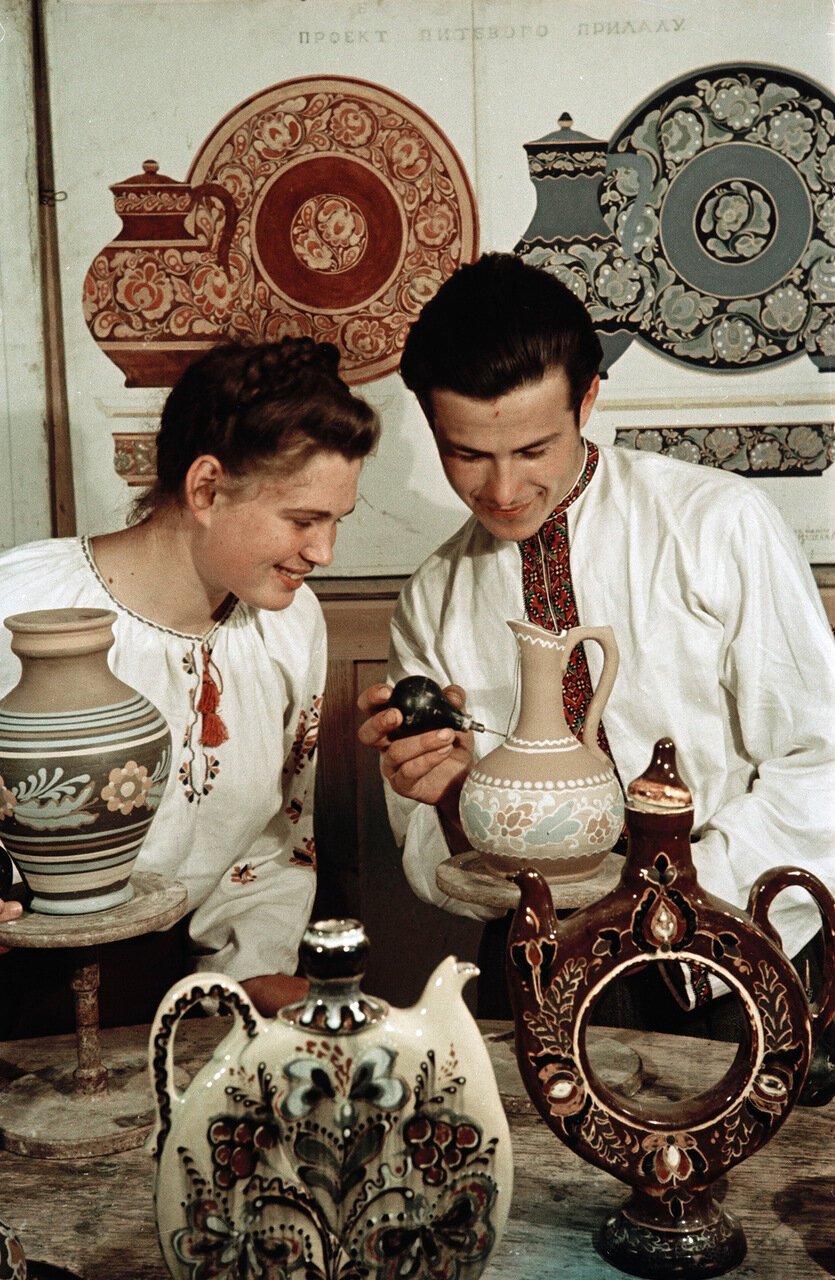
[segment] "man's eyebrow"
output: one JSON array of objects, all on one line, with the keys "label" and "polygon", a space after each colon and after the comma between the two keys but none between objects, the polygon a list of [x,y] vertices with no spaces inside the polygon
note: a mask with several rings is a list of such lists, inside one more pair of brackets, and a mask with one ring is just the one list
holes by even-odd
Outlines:
[{"label": "man's eyebrow", "polygon": [[[547,435],[528,442],[513,451],[513,453],[520,453],[543,447],[559,438],[560,433],[555,431]],[[443,437],[443,444],[448,448],[461,453],[471,454],[475,456],[486,456],[490,451],[482,450],[462,443],[458,443],[447,437]]]}]

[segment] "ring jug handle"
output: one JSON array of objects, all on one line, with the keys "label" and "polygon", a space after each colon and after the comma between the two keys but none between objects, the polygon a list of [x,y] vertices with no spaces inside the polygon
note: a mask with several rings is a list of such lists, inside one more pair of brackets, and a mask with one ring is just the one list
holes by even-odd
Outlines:
[{"label": "ring jug handle", "polygon": [[174,1038],[180,1020],[186,1012],[205,999],[217,999],[233,1013],[236,1024],[228,1035],[233,1035],[242,1028],[250,1039],[267,1028],[267,1023],[256,1011],[242,987],[236,982],[222,974],[209,972],[198,977],[189,975],[173,985],[160,1004],[151,1030],[148,1050],[151,1087],[156,1107],[156,1119],[145,1145],[148,1154],[159,1157],[170,1127],[174,1108],[184,1105],[186,1096],[174,1085]]},{"label": "ring jug handle", "polygon": [[576,645],[587,639],[596,641],[602,647],[604,663],[600,678],[588,706],[582,736],[583,745],[602,760],[608,760],[597,744],[597,732],[604,709],[613,688],[619,665],[619,653],[612,628],[608,626],[600,627],[578,627],[570,629],[568,633],[564,661],[566,666],[570,655]]},{"label": "ring jug handle", "polygon": [[[822,920],[824,947],[823,975],[820,990],[813,996],[817,1011],[811,1015],[813,1044],[835,1015],[835,901],[824,883],[812,873],[800,868],[782,866],[765,871],[760,875],[751,888],[747,909],[755,924],[782,948],[782,939],[768,919],[768,911],[774,899],[784,888],[794,885],[805,888],[818,906]],[[811,993],[807,993],[809,1001],[814,1002]]]},{"label": "ring jug handle", "polygon": [[228,256],[237,223],[238,215],[237,205],[231,193],[219,183],[203,183],[193,188],[191,193],[192,205],[206,198],[216,198],[224,207],[224,226],[217,243],[216,256],[219,264],[224,271],[228,271]]}]

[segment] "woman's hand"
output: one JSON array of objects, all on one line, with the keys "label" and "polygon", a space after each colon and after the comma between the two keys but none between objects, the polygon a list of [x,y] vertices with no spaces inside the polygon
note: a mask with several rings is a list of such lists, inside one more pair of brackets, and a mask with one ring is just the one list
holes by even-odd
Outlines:
[{"label": "woman's hand", "polygon": [[[8,922],[18,918],[22,913],[23,908],[21,903],[15,900],[9,900],[7,901],[0,901],[0,923]],[[4,946],[0,946],[0,954],[8,952],[11,948]]]},{"label": "woman's hand", "polygon": [[246,979],[240,983],[258,1012],[264,1017],[272,1017],[282,1008],[303,998],[307,993],[309,985],[307,979],[276,973]]},{"label": "woman's hand", "polygon": [[[461,788],[473,764],[473,735],[446,728],[391,741],[387,733],[402,723],[401,711],[386,706],[391,694],[389,685],[375,685],[365,690],[358,700],[359,709],[368,717],[359,727],[358,736],[361,742],[381,752],[383,776],[400,796],[437,807],[451,853],[459,852],[469,847],[460,825],[458,810]],[[464,709],[466,696],[461,686],[449,685],[442,692],[458,709]]]}]

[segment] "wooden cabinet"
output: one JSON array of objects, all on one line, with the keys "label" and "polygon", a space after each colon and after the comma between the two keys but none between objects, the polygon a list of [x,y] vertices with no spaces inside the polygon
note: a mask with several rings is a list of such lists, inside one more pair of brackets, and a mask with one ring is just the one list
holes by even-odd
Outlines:
[{"label": "wooden cabinet", "polygon": [[[361,919],[371,940],[371,957],[364,984],[366,990],[402,1006],[416,1001],[434,965],[448,954],[475,960],[482,924],[428,905],[415,897],[402,872],[401,855],[388,824],[377,752],[361,745],[356,737],[360,718],[356,700],[366,687],[385,680],[390,618],[401,582],[396,580],[372,580],[361,592],[349,582],[316,585],[328,627],[329,658],[328,679],[320,736],[315,815],[319,882],[314,917],[345,915]],[[470,1003],[474,1004],[474,982],[464,991]]]}]

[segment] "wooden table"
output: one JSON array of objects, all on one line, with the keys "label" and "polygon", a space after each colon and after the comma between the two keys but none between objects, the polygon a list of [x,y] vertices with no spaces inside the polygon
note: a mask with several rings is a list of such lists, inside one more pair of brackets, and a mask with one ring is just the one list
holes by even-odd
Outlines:
[{"label": "wooden table", "polygon": [[[83,1161],[34,1159],[0,1151],[0,1216],[17,1228],[35,1279],[72,1273],[86,1280],[167,1280],[157,1241],[152,1206],[152,1160],[140,1149]],[[595,1252],[591,1238],[600,1221],[626,1199],[627,1189],[608,1175],[585,1164],[553,1136],[534,1111],[520,1081],[513,1056],[510,1024],[484,1023],[483,1027],[510,1122],[516,1171],[513,1201],[507,1229],[484,1275],[485,1280],[613,1280],[621,1275]],[[824,1280],[835,1275],[835,1103],[821,1109],[795,1109],[775,1138],[757,1154],[733,1170],[717,1190],[747,1232],[748,1256],[732,1274],[735,1280]],[[665,1035],[606,1030],[601,1034],[640,1049],[647,1086],[699,1091],[711,1069],[720,1074],[729,1046]],[[224,1019],[186,1019],[178,1028],[179,1062],[186,1069],[202,1064],[226,1023]],[[21,1041],[0,1045],[0,1109],[3,1089],[17,1071],[37,1069],[36,1053],[54,1054],[56,1041]],[[102,1049],[107,1056],[140,1052],[147,1041],[147,1026],[102,1032]],[[31,1259],[69,1270],[61,1273],[31,1267]],[[64,1037],[69,1054],[73,1038]]]}]

